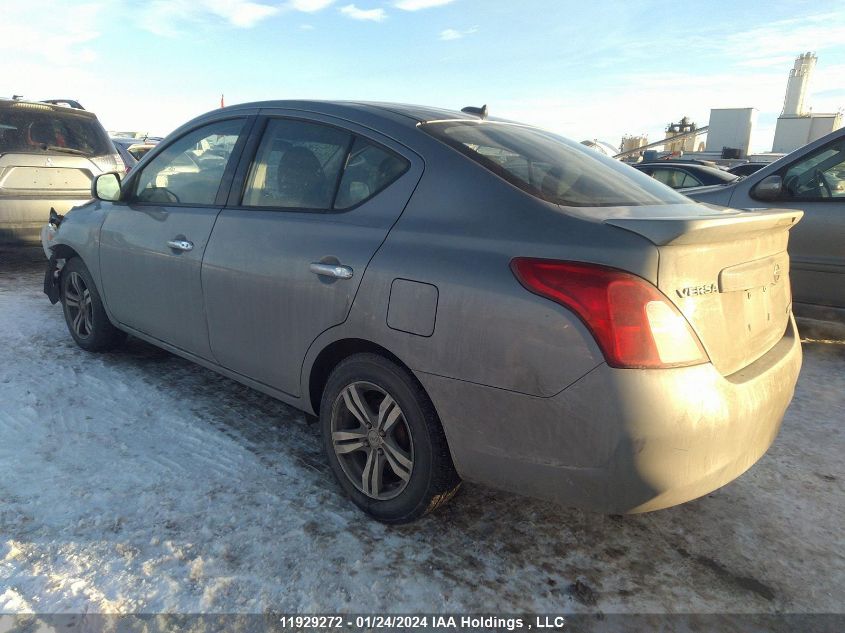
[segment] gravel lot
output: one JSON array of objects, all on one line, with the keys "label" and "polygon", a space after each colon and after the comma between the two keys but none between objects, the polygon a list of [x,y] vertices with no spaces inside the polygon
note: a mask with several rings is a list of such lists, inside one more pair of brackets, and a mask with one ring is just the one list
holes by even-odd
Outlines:
[{"label": "gravel lot", "polygon": [[119,352],[91,356],[76,347],[66,330],[59,305],[52,307],[41,292],[43,253],[34,249],[0,253],[0,612],[387,612],[744,613],[841,613],[845,604],[843,425],[845,418],[845,346],[841,342],[805,343],[805,364],[794,401],[772,450],[749,472],[717,492],[679,507],[639,516],[599,516],[467,485],[445,509],[411,526],[389,528],[366,519],[343,497],[323,459],[316,429],[297,411],[223,377],[134,339]]}]

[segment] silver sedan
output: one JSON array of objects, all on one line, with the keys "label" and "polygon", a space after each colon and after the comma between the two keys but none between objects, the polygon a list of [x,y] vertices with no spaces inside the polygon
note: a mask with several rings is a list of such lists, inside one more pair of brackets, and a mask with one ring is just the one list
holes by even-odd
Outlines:
[{"label": "silver sedan", "polygon": [[105,173],[94,182],[95,200],[53,220],[43,237],[50,257],[44,288],[53,303],[61,301],[71,336],[86,350],[105,351],[131,334],[319,416],[327,459],[341,486],[361,509],[385,523],[411,521],[450,499],[463,479],[603,512],[640,512],[664,508],[705,494],[739,476],[764,454],[776,436],[800,369],[801,351],[790,304],[788,233],[803,214],[795,209],[746,212],[697,204],[646,175],[547,131],[487,117],[485,108],[459,112],[393,104],[277,101],[222,108],[187,123],[149,152],[127,178]]}]

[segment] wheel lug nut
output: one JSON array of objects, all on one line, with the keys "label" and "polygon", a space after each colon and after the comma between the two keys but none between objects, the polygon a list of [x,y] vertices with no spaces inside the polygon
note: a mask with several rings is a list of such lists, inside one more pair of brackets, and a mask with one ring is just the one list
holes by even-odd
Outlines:
[{"label": "wheel lug nut", "polygon": [[378,432],[381,437],[385,437],[385,433],[383,430]]}]

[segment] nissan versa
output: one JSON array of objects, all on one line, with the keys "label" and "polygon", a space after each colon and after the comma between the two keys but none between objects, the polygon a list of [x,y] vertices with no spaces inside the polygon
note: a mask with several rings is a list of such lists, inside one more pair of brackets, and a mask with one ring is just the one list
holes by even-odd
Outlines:
[{"label": "nissan versa", "polygon": [[343,489],[361,509],[383,522],[409,522],[451,498],[462,479],[603,512],[641,512],[663,508],[704,495],[739,476],[764,454],[776,436],[799,373],[802,355],[791,308],[787,244],[790,230],[802,216],[801,210],[739,211],[698,204],[634,169],[541,129],[486,118],[486,109],[468,108],[463,112],[390,104],[275,101],[219,109],[187,123],[145,156],[123,183],[117,173],[101,174],[92,185],[95,199],[61,217],[54,213],[41,235],[50,259],[44,287],[52,302],[61,301],[70,334],[84,350],[111,349],[129,333],[319,416],[326,456]]}]

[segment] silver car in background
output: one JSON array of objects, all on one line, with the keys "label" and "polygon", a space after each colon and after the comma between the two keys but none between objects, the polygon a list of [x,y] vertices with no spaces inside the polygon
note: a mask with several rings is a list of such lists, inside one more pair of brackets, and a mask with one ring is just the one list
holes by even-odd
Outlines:
[{"label": "silver car in background", "polygon": [[[792,282],[796,302],[809,305],[800,307],[806,313],[827,313],[845,323],[845,127],[831,133],[799,149],[737,181],[726,185],[694,188],[682,191],[685,195],[702,202],[752,209],[773,206],[804,210],[805,214],[800,226],[796,228],[790,241],[790,253],[792,264]],[[807,311],[808,306],[825,306],[831,309]]]},{"label": "silver car in background", "polygon": [[325,452],[340,485],[361,509],[383,522],[409,522],[450,499],[462,479],[604,512],[642,512],[671,506],[706,494],[739,476],[764,454],[776,436],[801,368],[801,350],[791,309],[787,242],[801,211],[778,210],[750,213],[696,204],[643,173],[541,129],[486,118],[484,109],[461,112],[392,104],[277,101],[218,109],[181,127],[151,151],[123,183],[116,173],[95,180],[95,200],[54,222],[44,240],[50,256],[44,287],[52,302],[61,301],[71,336],[91,352],[113,348],[129,333],[319,416]]},{"label": "silver car in background", "polygon": [[83,109],[74,101],[39,102],[17,99],[0,99],[0,243],[38,243],[45,216],[53,206],[59,214],[91,198],[91,184],[94,176],[119,169],[123,164],[107,134],[94,114]]}]

